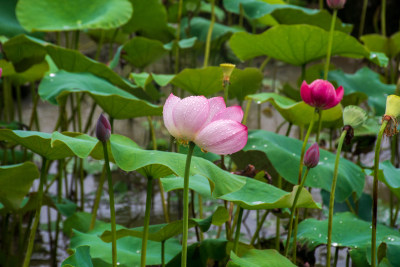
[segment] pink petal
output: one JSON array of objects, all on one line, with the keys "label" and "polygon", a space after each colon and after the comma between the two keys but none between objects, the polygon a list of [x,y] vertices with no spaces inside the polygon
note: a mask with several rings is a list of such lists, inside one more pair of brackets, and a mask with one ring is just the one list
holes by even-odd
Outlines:
[{"label": "pink petal", "polygon": [[163,110],[163,117],[164,123],[167,129],[171,135],[177,138],[178,138],[179,134],[179,132],[174,123],[172,114],[174,109],[176,106],[181,100],[180,98],[175,96],[171,93],[167,99],[164,105]]},{"label": "pink petal", "polygon": [[205,126],[197,136],[194,141],[198,146],[204,150],[214,153],[222,155],[231,154],[236,152],[242,149],[246,145],[248,136],[248,131],[246,126],[236,121],[230,120],[217,120]]},{"label": "pink petal", "polygon": [[210,112],[207,121],[207,123],[212,121],[215,115],[219,113],[221,111],[226,109],[226,105],[224,100],[223,97],[216,97],[208,99],[208,100],[210,108]]},{"label": "pink petal", "polygon": [[198,131],[202,128],[206,121],[209,115],[209,104],[208,99],[203,96],[191,96],[183,99],[177,103],[173,110],[172,115],[174,123],[179,132],[179,136],[176,136],[177,138],[182,139],[189,141],[193,141]]},{"label": "pink petal", "polygon": [[306,103],[310,105],[312,105],[311,95],[311,91],[310,86],[305,82],[307,81],[303,81],[302,86],[301,84],[300,92],[302,100]]},{"label": "pink petal", "polygon": [[314,82],[310,84],[311,92],[311,96],[312,102],[314,107],[317,107],[323,109],[327,109],[326,106],[331,103],[335,100],[336,96],[335,88],[333,86],[330,82],[323,80],[319,79],[314,81]]},{"label": "pink petal", "polygon": [[221,120],[233,120],[239,122],[241,122],[243,118],[243,111],[241,107],[239,106],[233,106],[226,108],[226,109],[219,112],[212,120],[212,121]]}]

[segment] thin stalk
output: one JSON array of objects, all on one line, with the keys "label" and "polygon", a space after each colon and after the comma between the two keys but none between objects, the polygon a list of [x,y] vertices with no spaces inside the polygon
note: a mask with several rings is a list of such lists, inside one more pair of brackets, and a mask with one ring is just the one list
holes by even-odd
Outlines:
[{"label": "thin stalk", "polygon": [[227,82],[224,81],[224,99],[225,103],[228,104],[228,99],[229,93],[228,95],[229,91],[229,81],[225,81]]},{"label": "thin stalk", "polygon": [[17,85],[16,88],[17,98],[17,102],[18,118],[20,123],[22,123],[22,114],[21,97],[21,89],[20,85]]},{"label": "thin stalk", "polygon": [[368,4],[368,0],[363,0],[363,4],[361,14],[359,29],[359,33],[358,36],[359,38],[363,35],[365,23],[366,13]]},{"label": "thin stalk", "polygon": [[381,31],[382,35],[386,37],[386,0],[382,0],[381,11]]},{"label": "thin stalk", "polygon": [[329,34],[328,45],[326,60],[324,74],[324,80],[327,80],[328,76],[329,69],[330,63],[331,53],[333,40],[333,36],[335,27],[335,23],[337,15],[337,9],[334,9],[333,11],[330,30]]},{"label": "thin stalk", "polygon": [[[199,219],[203,219],[203,209],[202,198],[201,194],[198,194],[198,205],[199,211],[198,216],[199,214]],[[200,241],[203,241],[204,240],[204,236],[203,231],[200,231]]]},{"label": "thin stalk", "polygon": [[188,231],[189,209],[189,180],[190,168],[191,160],[193,152],[195,145],[193,142],[189,142],[189,149],[187,155],[186,163],[185,168],[184,180],[183,201],[183,227],[182,248],[182,252],[181,265],[182,267],[186,267],[187,265],[187,247]]},{"label": "thin stalk", "polygon": [[335,251],[334,262],[333,266],[336,267],[337,265],[339,253],[339,247],[336,247]]},{"label": "thin stalk", "polygon": [[268,56],[262,63],[259,68],[259,69],[262,73],[270,60],[272,58]]},{"label": "thin stalk", "polygon": [[290,219],[289,221],[288,234],[286,242],[284,255],[287,257],[288,255],[289,249],[289,245],[292,231],[293,225],[293,221],[296,208],[296,205],[301,192],[304,186],[309,170],[309,168],[307,168],[299,186],[298,187],[296,193],[291,209]]},{"label": "thin stalk", "polygon": [[78,29],[77,31],[75,31],[74,37],[75,45],[74,43],[74,48],[75,50],[79,50],[79,46],[80,32]]},{"label": "thin stalk", "polygon": [[23,265],[23,267],[27,267],[30,265],[30,261],[33,249],[33,244],[34,246],[36,232],[39,224],[40,218],[41,208],[43,200],[43,186],[46,180],[46,166],[47,160],[44,156],[42,159],[41,173],[38,192],[38,201],[35,214],[35,217],[30,233],[28,246]]},{"label": "thin stalk", "polygon": [[114,193],[112,180],[108,154],[107,147],[107,142],[102,142],[104,155],[106,174],[107,172],[108,183],[108,187],[110,206],[111,223],[112,243],[112,263],[113,267],[117,267],[117,257],[116,236],[116,223],[115,214]]},{"label": "thin stalk", "polygon": [[165,241],[164,239],[161,243],[161,258],[162,262],[161,266],[164,267],[165,267]]},{"label": "thin stalk", "polygon": [[297,250],[297,233],[299,217],[299,209],[296,209],[295,213],[295,219],[293,233],[293,243],[292,241],[293,247],[292,261],[295,265],[296,264]]},{"label": "thin stalk", "polygon": [[347,133],[347,130],[343,130],[339,140],[339,142],[336,154],[334,172],[332,181],[330,198],[329,207],[328,229],[327,253],[326,266],[328,267],[330,266],[331,254],[332,232],[333,218],[334,204],[335,196],[336,182],[337,184],[338,170],[339,164],[341,151],[342,149],[343,143]]},{"label": "thin stalk", "polygon": [[250,98],[248,101],[247,99],[247,102],[244,115],[243,122],[242,122],[245,126],[247,122],[247,117],[248,117],[252,101]]},{"label": "thin stalk", "polygon": [[[278,251],[280,251],[280,217],[278,216],[276,216],[276,230],[275,245],[275,249]],[[282,179],[281,175],[278,175],[278,188],[281,188],[282,186]],[[291,123],[290,126],[292,125]],[[287,134],[286,136],[288,136]]]},{"label": "thin stalk", "polygon": [[319,0],[319,9],[322,10],[323,8],[323,0]]},{"label": "thin stalk", "polygon": [[250,242],[250,245],[254,246],[257,239],[259,235],[259,233],[269,213],[269,210],[267,210],[263,215],[261,218],[260,222],[258,224],[255,232]]},{"label": "thin stalk", "polygon": [[211,19],[207,35],[205,47],[205,53],[203,66],[204,68],[208,66],[208,62],[210,51],[211,40],[213,29],[215,22],[215,1],[217,0],[211,0]]},{"label": "thin stalk", "polygon": [[174,72],[176,75],[179,71],[179,47],[178,43],[180,39],[180,35],[181,21],[182,12],[183,0],[179,0],[178,8],[177,23],[177,30],[175,40],[175,61]]},{"label": "thin stalk", "polygon": [[96,193],[96,195],[92,211],[92,214],[91,221],[89,229],[91,230],[94,228],[95,224],[100,201],[102,193],[103,186],[105,181],[105,167],[103,167],[103,169],[98,186]]},{"label": "thin stalk", "polygon": [[380,130],[378,134],[375,148],[374,167],[373,191],[373,206],[372,223],[371,246],[371,266],[374,267],[376,266],[377,257],[376,252],[376,234],[377,216],[378,194],[378,181],[379,161],[379,157],[381,145],[381,142],[383,135],[385,129],[389,121],[385,120],[382,123]]},{"label": "thin stalk", "polygon": [[145,267],[146,265],[146,255],[147,249],[148,233],[150,218],[150,214],[152,202],[153,177],[148,177],[147,185],[146,198],[146,205],[144,222],[143,233],[142,241],[141,260],[141,267]]},{"label": "thin stalk", "polygon": [[[316,108],[311,119],[308,130],[304,139],[302,148],[300,158],[300,164],[298,178],[298,183],[300,183],[303,169],[303,165],[304,157],[305,152],[307,143],[312,130],[314,124],[315,114],[317,113],[317,109]],[[302,130],[301,131],[302,133]]]},{"label": "thin stalk", "polygon": [[79,170],[80,176],[79,174],[80,188],[80,200],[81,210],[84,211],[85,196],[84,185],[84,174],[83,163],[83,159],[81,158],[79,158]]},{"label": "thin stalk", "polygon": [[237,254],[239,241],[241,225],[242,221],[243,212],[243,208],[241,207],[239,207],[239,211],[237,225],[235,236],[233,248],[233,252],[236,254]]},{"label": "thin stalk", "polygon": [[98,43],[96,52],[95,56],[95,60],[98,61],[100,57],[101,51],[104,41],[105,35],[104,30],[99,30],[101,31],[100,36],[99,43]]},{"label": "thin stalk", "polygon": [[91,126],[92,120],[97,104],[94,102],[91,107],[91,108],[88,118],[87,122],[84,129],[84,133],[87,133],[89,129]]},{"label": "thin stalk", "polygon": [[316,137],[316,141],[318,144],[320,136],[320,132],[322,128],[322,116],[323,110],[319,110],[318,125],[318,127]]}]

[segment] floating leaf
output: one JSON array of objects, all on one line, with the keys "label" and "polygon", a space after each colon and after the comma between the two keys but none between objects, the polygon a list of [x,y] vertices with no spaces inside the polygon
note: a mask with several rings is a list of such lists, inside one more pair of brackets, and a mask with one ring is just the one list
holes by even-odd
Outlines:
[{"label": "floating leaf", "polygon": [[[338,213],[333,217],[332,238],[332,246],[337,247],[361,248],[370,246],[371,236],[371,223],[362,220],[358,218],[353,214],[348,212],[343,213]],[[306,244],[310,249],[314,249],[316,247],[327,243],[327,238],[328,220],[321,221],[314,219],[306,219],[299,224],[298,229],[297,239],[300,244]],[[378,245],[383,241],[386,236],[391,235],[398,237],[400,237],[400,233],[396,230],[390,228],[386,226],[378,224],[377,227],[377,243]]]},{"label": "floating leaf", "polygon": [[[315,60],[320,59],[325,57],[327,52],[327,45],[329,37],[329,32],[317,27],[308,25],[278,25],[260,34],[251,34],[243,32],[234,34],[230,39],[229,43],[233,51],[240,60],[245,60],[264,55],[295,65],[303,65]],[[337,55],[356,58],[369,57],[369,51],[353,37],[341,32],[335,31],[334,34],[332,48],[332,55]]]},{"label": "floating leaf", "polygon": [[140,99],[129,93],[114,86],[108,82],[89,73],[71,73],[63,71],[49,74],[48,76],[44,77],[39,86],[39,94],[42,99],[48,101],[53,104],[64,104],[69,94],[78,92],[87,93],[92,97],[99,106],[113,118],[118,119],[122,119],[145,116],[160,115],[162,114],[162,107],[150,103],[144,100]]},{"label": "floating leaf", "polygon": [[39,177],[39,172],[35,164],[31,162],[25,162],[21,164],[0,166],[0,201],[6,209],[11,210],[16,210],[20,208],[23,199],[29,192],[34,180]]},{"label": "floating leaf", "polygon": [[19,21],[24,28],[29,31],[66,31],[90,29],[105,29],[116,28],[128,22],[133,12],[132,6],[128,0],[100,0],[96,1],[84,0],[57,1],[45,0],[37,2],[33,2],[28,0],[20,0],[17,5],[16,14]]},{"label": "floating leaf", "polygon": [[[249,95],[245,98],[253,100],[258,104],[269,102],[274,106],[285,120],[295,125],[308,125],[310,122],[314,112],[314,108],[303,102],[297,102],[291,99],[281,95],[274,93],[258,93],[260,94]],[[331,127],[336,125],[338,120],[341,121],[342,115],[342,109],[341,105],[338,105],[333,108],[326,110],[322,113],[322,121],[324,122],[324,126]],[[317,121],[318,117],[316,116],[315,120]]]},{"label": "floating leaf", "polygon": [[93,267],[93,264],[90,255],[90,247],[88,246],[80,246],[75,249],[73,249],[73,254],[62,262],[61,267],[75,267],[77,266],[82,267]]},{"label": "floating leaf", "polygon": [[[233,154],[232,157],[235,161],[245,165],[252,152],[261,152],[265,154],[274,169],[285,179],[293,184],[298,184],[298,174],[302,142],[298,140],[266,131],[260,130],[249,131],[248,141],[243,151]],[[361,195],[364,185],[365,176],[361,168],[347,159],[341,158],[338,171],[338,179],[335,196],[338,202],[342,202],[350,196],[354,192],[359,196]],[[335,159],[335,155],[320,148],[320,161],[318,166],[310,170],[306,181],[305,186],[320,188],[330,191],[332,181]]]},{"label": "floating leaf", "polygon": [[127,53],[122,56],[129,62],[134,66],[138,68],[142,69],[152,63],[161,58],[165,55],[167,51],[164,47],[163,43],[159,41],[150,39],[143,37],[135,37],[128,42],[124,45],[123,50]]},{"label": "floating leaf", "polygon": [[[382,116],[385,113],[386,99],[387,96],[394,93],[397,85],[392,84],[388,85],[381,82],[379,78],[379,74],[366,67],[363,67],[353,74],[345,74],[342,70],[338,70],[330,71],[328,75],[328,79],[335,82],[343,87],[345,91],[345,95],[359,94],[363,97],[367,97],[369,106],[375,109],[376,115]],[[368,80],[368,83],[364,82]]]},{"label": "floating leaf", "polygon": [[239,258],[232,250],[230,255],[231,259],[227,266],[230,267],[286,267],[290,267],[295,266],[291,261],[282,255],[277,251],[272,249],[264,250],[250,249]]}]

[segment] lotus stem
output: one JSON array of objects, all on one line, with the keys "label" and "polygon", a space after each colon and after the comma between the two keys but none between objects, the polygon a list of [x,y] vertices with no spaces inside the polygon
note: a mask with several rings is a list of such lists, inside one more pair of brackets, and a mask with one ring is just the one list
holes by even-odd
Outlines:
[{"label": "lotus stem", "polygon": [[341,151],[342,149],[343,143],[347,133],[347,130],[343,130],[339,140],[339,142],[336,154],[334,172],[332,182],[330,198],[329,207],[328,229],[327,253],[326,266],[328,267],[330,266],[331,254],[332,232],[333,218],[334,204],[335,196],[336,182],[337,184],[338,170],[339,164]]},{"label": "lotus stem", "polygon": [[299,186],[297,189],[293,203],[291,208],[291,212],[289,221],[288,234],[285,247],[284,255],[287,257],[288,257],[289,247],[290,240],[293,227],[293,222],[294,216],[296,209],[296,205],[301,192],[304,186],[309,170],[309,168],[307,168]]},{"label": "lotus stem", "polygon": [[315,114],[317,113],[317,109],[316,108],[311,119],[308,130],[304,139],[302,148],[300,158],[300,162],[298,178],[298,183],[300,183],[303,169],[303,164],[304,156],[308,140],[312,130],[314,124]]},{"label": "lotus stem", "polygon": [[104,166],[100,177],[100,181],[99,181],[95,199],[92,211],[92,214],[91,221],[89,229],[91,230],[94,228],[95,224],[100,201],[102,193],[103,186],[105,181],[105,168]]},{"label": "lotus stem", "polygon": [[239,206],[239,213],[238,217],[236,230],[234,242],[233,249],[233,251],[236,255],[237,254],[239,241],[241,225],[242,221],[243,212],[243,208]]},{"label": "lotus stem", "polygon": [[368,4],[368,0],[363,0],[363,4],[361,14],[361,16],[359,28],[359,38],[363,35],[365,23],[366,13]]},{"label": "lotus stem", "polygon": [[247,102],[244,115],[243,120],[243,125],[246,125],[248,116],[249,114],[250,109],[252,101],[251,99],[248,99]]},{"label": "lotus stem", "polygon": [[161,243],[161,258],[162,262],[161,266],[164,267],[165,267],[165,241],[164,239]]},{"label": "lotus stem", "polygon": [[185,168],[184,180],[183,201],[183,227],[182,248],[182,252],[181,265],[182,267],[186,267],[187,265],[187,247],[188,231],[189,209],[189,179],[191,160],[193,152],[195,145],[195,143],[191,142],[189,142],[189,149],[187,155],[186,163]]},{"label": "lotus stem", "polygon": [[258,224],[255,232],[251,240],[250,245],[253,245],[254,246],[257,239],[259,235],[259,233],[269,213],[269,210],[267,210],[263,215],[261,218],[260,222]]},{"label": "lotus stem", "polygon": [[214,25],[215,21],[215,1],[217,0],[211,0],[211,20],[208,31],[206,40],[205,49],[205,53],[203,66],[204,68],[208,66],[208,62],[210,51],[211,39]]},{"label": "lotus stem", "polygon": [[174,72],[176,75],[179,71],[179,47],[178,43],[180,39],[180,35],[181,21],[182,12],[183,0],[179,0],[178,8],[177,21],[177,30],[175,40],[176,45],[175,48],[175,59]]},{"label": "lotus stem", "polygon": [[153,178],[151,177],[147,177],[148,181],[147,182],[146,201],[146,205],[144,222],[143,233],[142,241],[141,260],[141,267],[145,267],[146,265],[146,255],[147,247],[148,235],[148,231],[150,219],[150,213],[151,209],[153,182],[152,184]]},{"label": "lotus stem", "polygon": [[115,213],[114,194],[113,185],[112,181],[111,172],[109,164],[109,160],[107,148],[107,142],[102,142],[104,155],[106,174],[107,174],[108,186],[109,197],[110,205],[111,225],[112,239],[112,263],[113,267],[117,267],[117,256],[116,237],[116,222]]},{"label": "lotus stem", "polygon": [[382,35],[386,37],[386,0],[382,0],[381,11],[381,29]]},{"label": "lotus stem", "polygon": [[378,181],[379,163],[379,159],[381,144],[382,137],[388,123],[388,121],[387,120],[383,120],[380,130],[378,134],[375,148],[374,167],[373,191],[373,202],[372,223],[371,246],[371,266],[374,267],[376,266],[377,257],[376,252],[376,236],[377,216],[378,194]]},{"label": "lotus stem", "polygon": [[319,143],[320,133],[320,132],[322,128],[322,114],[323,110],[318,110],[319,117],[318,118],[318,127],[316,137],[316,142]]},{"label": "lotus stem", "polygon": [[324,73],[324,80],[326,80],[328,79],[328,75],[330,63],[331,53],[333,40],[333,36],[334,32],[336,19],[337,15],[337,9],[334,9],[333,11],[330,30],[329,34],[328,45],[326,60],[325,68]]},{"label": "lotus stem", "polygon": [[43,186],[46,180],[46,167],[47,159],[43,156],[42,161],[41,172],[39,185],[38,194],[38,202],[36,208],[35,217],[30,233],[28,246],[23,265],[23,267],[27,267],[30,265],[30,261],[33,249],[33,246],[35,242],[35,238],[36,232],[40,221],[41,205],[42,207],[43,197]]}]

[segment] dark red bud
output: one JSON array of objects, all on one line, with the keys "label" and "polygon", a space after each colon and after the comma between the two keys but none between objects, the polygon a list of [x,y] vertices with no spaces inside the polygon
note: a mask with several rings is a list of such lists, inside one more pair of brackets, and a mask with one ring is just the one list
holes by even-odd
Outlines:
[{"label": "dark red bud", "polygon": [[320,155],[319,151],[319,147],[317,143],[314,143],[306,152],[304,157],[304,161],[303,162],[305,166],[309,168],[313,168],[317,166],[319,161]]},{"label": "dark red bud", "polygon": [[111,133],[111,126],[107,118],[102,114],[101,114],[97,122],[96,129],[96,138],[102,142],[106,142],[109,140]]}]

